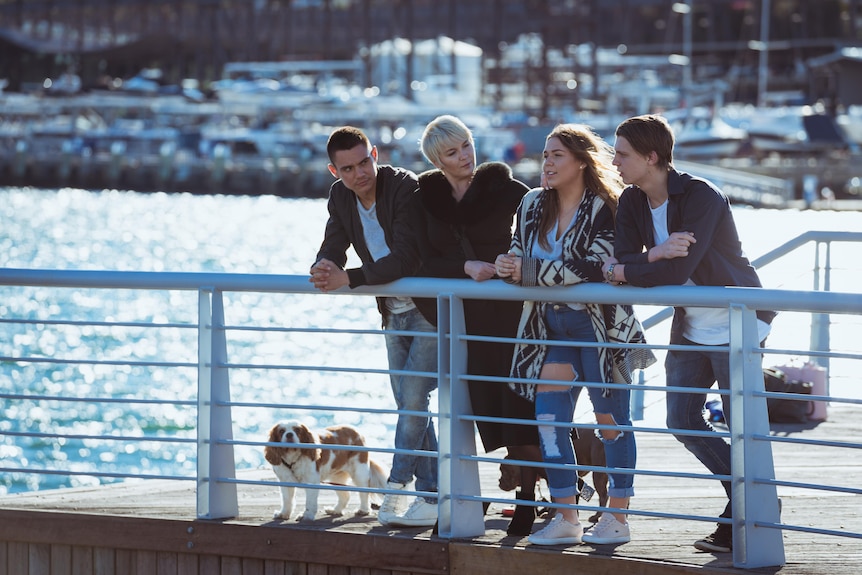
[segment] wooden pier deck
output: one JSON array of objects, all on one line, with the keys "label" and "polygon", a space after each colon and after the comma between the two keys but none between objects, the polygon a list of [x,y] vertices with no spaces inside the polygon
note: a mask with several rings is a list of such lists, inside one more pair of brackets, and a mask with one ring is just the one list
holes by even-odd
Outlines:
[{"label": "wooden pier deck", "polygon": [[[310,525],[270,519],[279,501],[275,485],[238,485],[240,516],[224,521],[196,520],[194,482],[148,481],[97,487],[17,494],[0,497],[0,575],[45,574],[153,574],[408,575],[419,573],[521,575],[528,573],[615,574],[754,573],[776,575],[854,575],[862,570],[862,539],[784,531],[785,566],[744,570],[733,567],[732,554],[699,553],[691,543],[713,530],[714,523],[636,516],[631,518],[633,540],[626,545],[543,548],[528,545],[525,538],[506,536],[502,504],[492,504],[486,516],[486,535],[475,539],[446,541],[423,528],[389,529],[370,518],[323,518]],[[858,486],[862,477],[862,451],[777,443],[773,445],[778,479]],[[717,483],[691,479],[637,476],[633,509],[716,516],[724,506],[723,492]],[[862,533],[858,495],[779,488],[784,523]],[[774,434],[859,442],[860,406],[832,404],[827,421],[802,425],[773,424]],[[698,462],[671,436],[641,433],[638,437],[639,468],[704,473]],[[496,497],[513,497],[497,489],[498,472],[494,466],[481,466],[483,494]],[[270,468],[242,472],[241,479],[276,481]],[[332,491],[322,491],[321,505],[335,500]],[[353,493],[350,508],[357,504]],[[299,510],[304,504],[300,491]]]}]

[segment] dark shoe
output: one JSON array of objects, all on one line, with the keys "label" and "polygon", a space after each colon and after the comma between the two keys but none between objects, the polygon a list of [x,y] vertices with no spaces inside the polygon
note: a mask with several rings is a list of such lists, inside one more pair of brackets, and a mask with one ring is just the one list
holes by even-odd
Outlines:
[{"label": "dark shoe", "polygon": [[[507,529],[507,534],[512,535],[523,536],[530,535],[533,523],[536,517],[536,507],[521,505],[516,505],[513,517]],[[517,491],[516,498],[520,500],[524,500],[535,501],[535,494],[523,494]]]},{"label": "dark shoe", "polygon": [[699,540],[694,543],[694,547],[702,551],[710,552],[723,553],[731,552],[733,547],[732,540],[732,526],[729,524],[719,524],[716,530],[711,534],[703,539]]}]

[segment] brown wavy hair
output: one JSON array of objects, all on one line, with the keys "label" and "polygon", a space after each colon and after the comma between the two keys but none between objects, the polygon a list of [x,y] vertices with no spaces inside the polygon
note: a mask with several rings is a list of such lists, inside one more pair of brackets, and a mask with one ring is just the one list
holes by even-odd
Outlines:
[{"label": "brown wavy hair", "polygon": [[[584,179],[586,187],[599,196],[608,205],[615,217],[620,192],[624,186],[620,177],[612,163],[614,154],[613,148],[599,136],[588,126],[581,124],[560,124],[555,127],[546,138],[546,141],[552,138],[557,138],[567,150],[571,152],[577,160],[584,164]],[[547,202],[539,221],[539,241],[543,248],[548,249],[547,238],[558,217],[560,208],[558,194],[552,193],[547,195]]]}]

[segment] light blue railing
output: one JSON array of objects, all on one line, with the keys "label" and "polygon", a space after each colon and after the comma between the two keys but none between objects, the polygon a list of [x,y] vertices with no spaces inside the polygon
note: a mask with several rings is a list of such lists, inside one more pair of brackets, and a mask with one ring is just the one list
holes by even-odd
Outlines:
[{"label": "light blue railing", "polygon": [[[419,453],[439,458],[439,534],[447,538],[480,536],[484,531],[482,502],[498,500],[480,495],[479,463],[500,463],[497,459],[477,455],[474,428],[465,381],[472,378],[505,383],[503,378],[478,377],[466,373],[466,340],[487,339],[465,333],[462,301],[474,299],[575,301],[589,303],[629,303],[633,305],[727,307],[731,322],[730,360],[732,408],[736,414],[725,437],[732,439],[733,474],[727,477],[700,476],[732,482],[737,508],[734,515],[734,564],[748,568],[784,564],[783,529],[862,538],[860,533],[838,532],[780,523],[776,488],[781,485],[862,494],[862,490],[776,481],[766,403],[760,362],[765,354],[809,355],[823,362],[833,358],[860,361],[862,354],[830,352],[827,334],[830,315],[862,315],[862,297],[857,293],[740,288],[669,286],[649,289],[589,283],[572,288],[520,288],[497,281],[478,283],[467,280],[408,278],[386,285],[335,292],[337,296],[403,295],[438,298],[438,341],[440,353],[437,372],[438,394],[439,454]],[[336,369],[319,366],[232,364],[228,356],[229,332],[239,328],[225,323],[225,293],[241,292],[316,295],[305,276],[253,275],[208,273],[159,273],[0,269],[0,285],[30,287],[196,291],[198,324],[177,322],[100,322],[76,319],[2,318],[2,323],[23,325],[46,324],[192,330],[198,331],[198,362],[75,358],[71,359],[11,353],[0,360],[17,363],[76,363],[97,366],[158,366],[197,371],[198,387],[195,400],[168,400],[95,398],[99,401],[135,404],[166,404],[180,409],[197,405],[196,437],[133,437],[62,433],[34,433],[0,430],[0,435],[91,440],[197,442],[196,477],[113,473],[39,468],[4,464],[0,471],[37,474],[85,474],[98,477],[196,480],[199,518],[224,518],[238,515],[237,484],[255,482],[236,478],[235,446],[263,447],[267,443],[234,438],[235,409],[246,407],[244,398],[231,395],[230,372],[236,369]],[[810,350],[760,348],[754,312],[760,309],[806,312],[814,317]],[[816,242],[815,289],[830,287],[830,246],[834,242],[862,241],[862,234],[809,232],[757,261],[774,260],[810,242]],[[72,396],[3,392],[0,399],[15,401],[81,401]],[[629,513],[706,521],[714,518],[630,509]],[[631,432],[672,434],[676,430],[631,426]],[[813,400],[862,404],[862,400],[814,395]],[[639,389],[664,392],[681,389],[643,385]],[[396,414],[397,410],[359,408],[355,411]],[[860,449],[862,444],[828,442],[832,446]],[[686,348],[653,343],[647,346],[657,350]],[[399,450],[369,447],[369,451],[394,453]],[[820,263],[821,244],[826,246],[825,264]],[[305,406],[323,409],[346,409],[327,406]],[[362,488],[340,487],[354,492]]]}]

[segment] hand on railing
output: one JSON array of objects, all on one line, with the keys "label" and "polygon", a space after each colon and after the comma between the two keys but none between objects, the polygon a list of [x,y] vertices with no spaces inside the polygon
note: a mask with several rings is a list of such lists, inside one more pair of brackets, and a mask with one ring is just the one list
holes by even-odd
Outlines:
[{"label": "hand on railing", "polygon": [[311,267],[309,282],[313,283],[315,287],[325,293],[331,291],[333,291],[349,284],[349,278],[347,272],[343,270],[331,261],[324,258],[320,260]]}]

